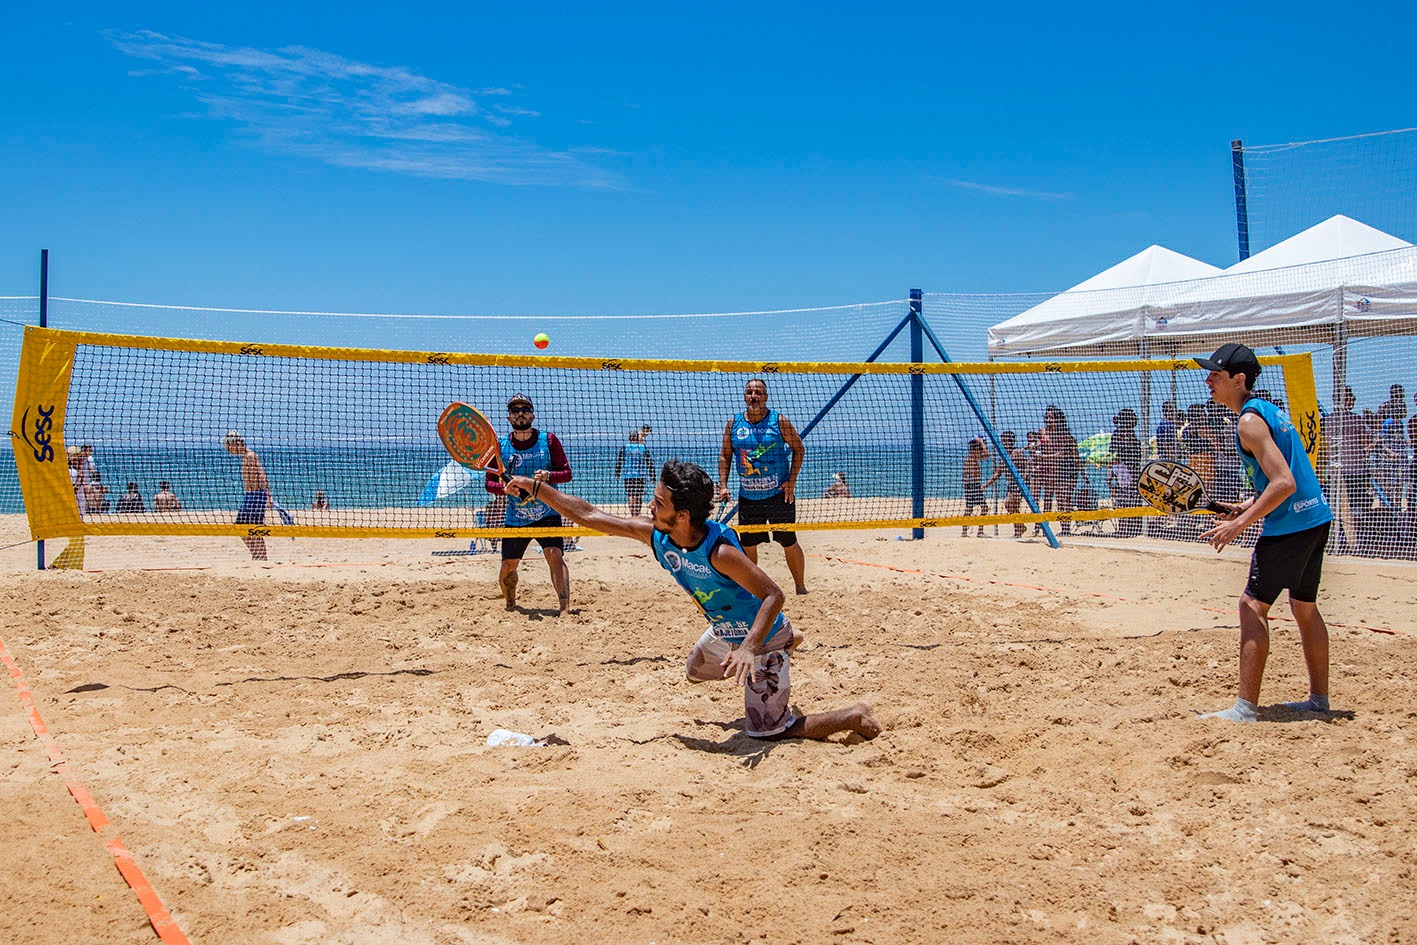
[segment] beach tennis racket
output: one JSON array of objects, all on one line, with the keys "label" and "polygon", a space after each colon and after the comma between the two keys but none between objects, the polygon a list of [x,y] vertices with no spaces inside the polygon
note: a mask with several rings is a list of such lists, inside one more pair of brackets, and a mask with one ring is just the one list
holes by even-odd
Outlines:
[{"label": "beach tennis racket", "polygon": [[1183,464],[1164,460],[1155,460],[1147,463],[1137,480],[1137,488],[1142,498],[1158,510],[1170,514],[1179,514],[1196,511],[1207,511],[1223,515],[1231,513],[1233,509],[1209,499],[1206,494],[1203,480],[1195,470]]},{"label": "beach tennis racket", "polygon": [[501,456],[499,440],[491,423],[481,411],[465,403],[455,402],[446,407],[440,416],[437,426],[440,439],[451,457],[465,467],[493,473],[505,484],[510,478]]}]

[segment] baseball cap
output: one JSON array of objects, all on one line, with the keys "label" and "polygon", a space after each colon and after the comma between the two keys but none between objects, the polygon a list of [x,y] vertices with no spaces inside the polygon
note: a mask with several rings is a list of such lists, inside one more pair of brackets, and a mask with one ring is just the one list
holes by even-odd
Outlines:
[{"label": "baseball cap", "polygon": [[515,393],[509,400],[507,405],[509,409],[518,404],[523,404],[529,408],[533,408],[534,406],[530,398],[521,393]]},{"label": "baseball cap", "polygon": [[1232,375],[1253,367],[1257,372],[1260,366],[1253,351],[1243,344],[1229,343],[1218,348],[1210,358],[1193,358],[1195,362],[1208,371],[1224,371]]}]

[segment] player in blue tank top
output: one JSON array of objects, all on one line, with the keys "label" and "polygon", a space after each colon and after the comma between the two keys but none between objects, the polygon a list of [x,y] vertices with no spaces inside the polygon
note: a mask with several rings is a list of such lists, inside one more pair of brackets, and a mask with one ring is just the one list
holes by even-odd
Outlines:
[{"label": "player in blue tank top", "polygon": [[869,740],[884,730],[869,704],[861,702],[829,712],[798,716],[791,709],[789,665],[799,637],[781,611],[785,595],[772,578],[748,558],[732,529],[709,519],[715,496],[714,482],[701,467],[676,460],[664,465],[649,507],[650,518],[613,516],[577,497],[564,494],[545,482],[515,476],[509,485],[577,523],[610,535],[634,539],[650,545],[657,560],[692,597],[709,624],[687,660],[686,675],[692,683],[731,679],[745,688],[745,733],[760,739],[795,738],[823,739],[840,732],[851,732]]},{"label": "player in blue tank top", "polygon": [[[768,392],[766,382],[759,377],[746,381],[743,394],[745,409],[731,418],[725,427],[718,466],[718,496],[727,500],[730,469],[736,470],[739,481],[738,520],[741,526],[790,524],[796,521],[795,486],[805,455],[805,445],[793,425],[786,417],[767,408]],[[758,546],[771,538],[781,545],[798,594],[805,594],[805,555],[798,542],[796,532],[778,527],[770,531],[745,531],[741,537],[742,548],[750,561],[757,563]]]},{"label": "player in blue tank top", "polygon": [[[572,479],[572,471],[563,447],[554,433],[536,429],[534,407],[529,397],[518,392],[508,400],[508,421],[511,431],[500,439],[501,455],[509,473],[540,482],[565,483]],[[565,542],[560,536],[527,537],[509,536],[500,542],[501,564],[497,581],[508,611],[515,610],[519,580],[518,567],[532,539],[541,546],[558,599],[558,613],[563,616],[569,613],[570,601],[569,570],[564,558]],[[562,528],[562,519],[551,508],[526,494],[506,490],[498,477],[489,471],[485,480],[485,491],[507,498],[503,521],[508,527]]]},{"label": "player in blue tank top", "polygon": [[1268,612],[1280,593],[1288,589],[1291,612],[1297,623],[1309,678],[1309,698],[1283,705],[1290,712],[1329,712],[1329,643],[1326,625],[1316,605],[1324,552],[1332,515],[1302,441],[1292,422],[1273,404],[1252,395],[1261,367],[1253,351],[1242,344],[1225,344],[1210,357],[1194,359],[1209,372],[1206,382],[1213,400],[1237,413],[1236,434],[1239,457],[1253,477],[1256,495],[1232,507],[1233,511],[1201,536],[1219,552],[1254,523],[1264,521],[1252,556],[1249,580],[1239,602],[1241,637],[1238,697],[1233,707],[1203,716],[1238,722],[1257,721],[1259,693],[1269,650]]}]

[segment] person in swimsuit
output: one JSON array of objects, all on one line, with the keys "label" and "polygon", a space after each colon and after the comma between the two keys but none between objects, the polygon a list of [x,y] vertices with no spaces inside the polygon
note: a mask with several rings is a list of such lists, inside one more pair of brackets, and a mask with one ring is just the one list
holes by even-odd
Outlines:
[{"label": "person in swimsuit", "polygon": [[[222,442],[227,452],[241,458],[241,472],[245,492],[235,522],[239,525],[264,525],[266,509],[272,505],[269,480],[257,453],[248,447],[240,434],[233,430],[226,434]],[[264,537],[257,535],[249,535],[242,538],[253,560],[267,560],[268,556]]]}]

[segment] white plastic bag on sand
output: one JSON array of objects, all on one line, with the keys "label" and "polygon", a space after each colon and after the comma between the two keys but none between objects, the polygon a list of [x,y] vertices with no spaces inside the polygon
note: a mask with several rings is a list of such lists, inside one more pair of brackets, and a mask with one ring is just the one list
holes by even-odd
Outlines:
[{"label": "white plastic bag on sand", "polygon": [[490,733],[487,739],[487,746],[492,747],[502,747],[506,746],[519,747],[541,746],[532,736],[499,728]]}]

